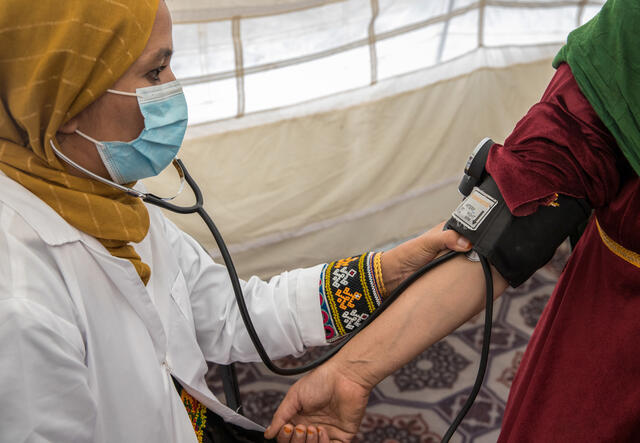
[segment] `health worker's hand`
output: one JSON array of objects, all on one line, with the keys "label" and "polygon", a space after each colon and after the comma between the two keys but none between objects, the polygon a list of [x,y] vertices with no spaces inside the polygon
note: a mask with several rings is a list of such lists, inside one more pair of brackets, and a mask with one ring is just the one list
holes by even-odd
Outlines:
[{"label": "health worker's hand", "polygon": [[443,231],[444,221],[423,234],[405,242],[390,250],[383,253],[382,258],[382,274],[387,296],[404,280],[435,258],[446,249],[462,252],[470,250],[471,246],[469,241],[453,230]]},{"label": "health worker's hand", "polygon": [[346,374],[330,360],[296,382],[290,389],[275,414],[270,425],[265,432],[265,438],[277,438],[277,443],[312,443],[351,442],[355,436],[362,420],[372,386],[355,374]]}]

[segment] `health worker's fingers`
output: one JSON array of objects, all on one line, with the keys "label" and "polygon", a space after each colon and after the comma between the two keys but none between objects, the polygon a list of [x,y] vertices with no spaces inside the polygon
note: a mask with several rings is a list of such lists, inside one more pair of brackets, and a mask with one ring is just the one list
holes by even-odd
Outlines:
[{"label": "health worker's fingers", "polygon": [[319,443],[319,438],[318,429],[314,426],[308,426],[307,429],[306,443]]},{"label": "health worker's fingers", "polygon": [[291,438],[291,443],[306,443],[307,439],[307,429],[305,425],[298,424],[295,427],[292,439]]},{"label": "health worker's fingers", "polygon": [[327,432],[325,428],[321,427],[318,427],[318,443],[330,443],[330,440]]},{"label": "health worker's fingers", "polygon": [[293,435],[293,431],[294,427],[290,424],[285,424],[280,430],[277,435],[277,442],[280,443],[290,443],[292,439]]},{"label": "health worker's fingers", "polygon": [[445,222],[443,222],[423,234],[425,241],[422,245],[426,250],[434,255],[445,249],[448,249],[461,252],[469,250],[472,245],[468,240],[455,231],[451,230],[443,230]]},{"label": "health worker's fingers", "polygon": [[296,393],[292,389],[287,394],[273,416],[272,421],[265,431],[264,436],[268,439],[273,438],[281,433],[283,428],[297,413],[299,409]]}]

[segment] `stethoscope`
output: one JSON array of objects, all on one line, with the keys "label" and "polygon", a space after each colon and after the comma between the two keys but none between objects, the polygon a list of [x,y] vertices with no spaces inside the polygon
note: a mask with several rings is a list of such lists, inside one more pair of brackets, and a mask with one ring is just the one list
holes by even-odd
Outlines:
[{"label": "stethoscope", "polygon": [[[380,315],[405,290],[426,272],[462,253],[451,251],[435,259],[421,268],[405,280],[388,296],[380,307],[369,316],[358,328],[330,350],[322,357],[310,363],[294,368],[282,368],[275,365],[268,355],[261,342],[248,312],[238,275],[227,247],[219,231],[211,218],[204,208],[203,196],[201,190],[180,159],[173,159],[173,164],[180,178],[180,187],[173,197],[164,198],[121,185],[97,175],[78,164],[60,152],[50,139],[51,147],[60,159],[98,181],[113,187],[152,205],[180,214],[198,214],[209,229],[217,244],[227,269],[240,313],[251,340],[262,361],[268,369],[276,374],[285,376],[298,375],[309,371],[321,365],[342,349],[352,338]],[[480,363],[475,382],[469,397],[443,437],[442,442],[448,442],[472,405],[481,387],[487,365],[492,324],[493,300],[493,281],[489,264],[487,258],[478,254],[484,272],[486,289],[485,322]],[[171,203],[184,189],[186,181],[195,196],[195,203],[190,206],[181,206]]]}]

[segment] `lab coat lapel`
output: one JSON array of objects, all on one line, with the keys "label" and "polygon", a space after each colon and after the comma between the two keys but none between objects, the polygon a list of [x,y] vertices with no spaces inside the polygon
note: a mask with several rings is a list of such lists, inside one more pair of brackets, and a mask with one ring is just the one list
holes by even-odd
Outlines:
[{"label": "lab coat lapel", "polygon": [[135,269],[129,261],[98,253],[99,257],[96,257],[99,264],[114,284],[143,322],[149,334],[154,346],[159,363],[165,361],[167,349],[167,337],[161,319],[157,310],[152,301],[147,289],[142,282]]}]

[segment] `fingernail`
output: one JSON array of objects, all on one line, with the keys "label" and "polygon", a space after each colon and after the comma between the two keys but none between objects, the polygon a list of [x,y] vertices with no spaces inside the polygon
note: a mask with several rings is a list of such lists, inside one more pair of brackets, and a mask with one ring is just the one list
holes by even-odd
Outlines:
[{"label": "fingernail", "polygon": [[310,435],[314,435],[314,431],[310,429],[308,431],[307,429],[307,434]]},{"label": "fingernail", "polygon": [[296,433],[299,437],[300,436],[304,435],[305,431],[301,429],[297,428],[296,429]]},{"label": "fingernail", "polygon": [[287,425],[285,425],[284,429],[285,433],[289,434],[292,433],[293,428],[291,426]]},{"label": "fingernail", "polygon": [[457,245],[462,248],[466,248],[469,247],[470,243],[467,239],[460,237],[457,241]]}]

